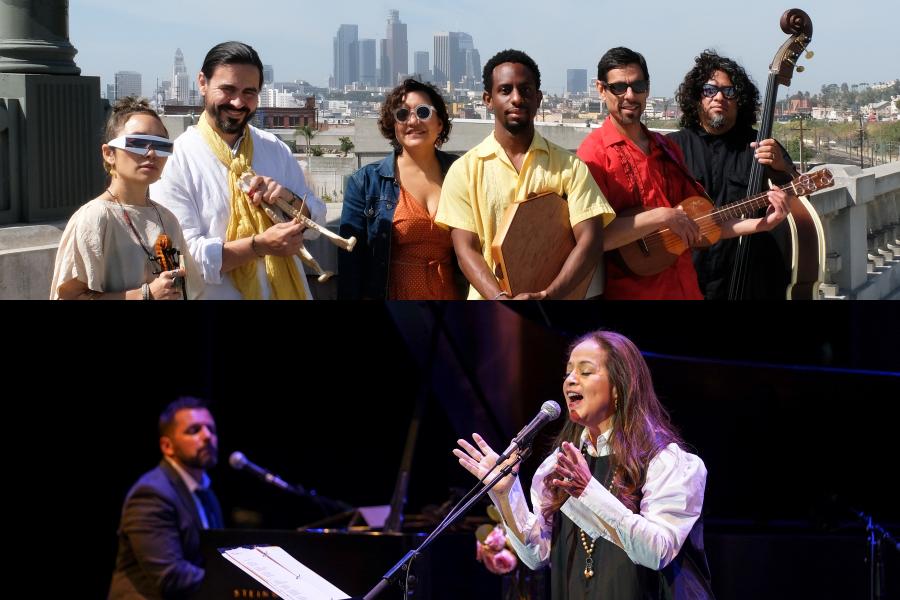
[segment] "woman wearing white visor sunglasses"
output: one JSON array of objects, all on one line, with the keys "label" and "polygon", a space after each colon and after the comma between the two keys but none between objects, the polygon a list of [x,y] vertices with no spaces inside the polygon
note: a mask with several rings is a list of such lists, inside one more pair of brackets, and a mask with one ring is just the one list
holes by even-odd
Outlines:
[{"label": "woman wearing white visor sunglasses", "polygon": [[[173,300],[196,296],[199,284],[177,219],[170,211],[150,199],[148,186],[160,178],[166,159],[172,154],[173,145],[161,120],[145,100],[127,96],[115,103],[107,124],[102,152],[105,168],[110,177],[108,187],[101,195],[82,206],[68,222],[59,247],[51,287],[51,299],[84,299]],[[187,272],[178,265],[181,251],[187,266]]]}]

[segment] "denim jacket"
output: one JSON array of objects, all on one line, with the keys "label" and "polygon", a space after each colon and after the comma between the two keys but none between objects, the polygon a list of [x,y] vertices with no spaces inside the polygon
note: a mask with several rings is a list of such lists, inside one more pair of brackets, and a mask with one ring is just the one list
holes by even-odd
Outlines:
[{"label": "denim jacket", "polygon": [[[364,166],[349,177],[345,189],[339,234],[343,237],[356,236],[357,244],[352,252],[339,251],[338,299],[387,299],[393,217],[399,196],[399,185],[395,177],[396,154],[392,153],[380,161]],[[444,175],[458,156],[435,150]]]}]

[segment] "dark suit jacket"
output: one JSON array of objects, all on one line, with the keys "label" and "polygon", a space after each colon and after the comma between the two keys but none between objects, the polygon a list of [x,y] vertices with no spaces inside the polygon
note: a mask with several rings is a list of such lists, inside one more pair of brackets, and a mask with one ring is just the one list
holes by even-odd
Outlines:
[{"label": "dark suit jacket", "polygon": [[[109,600],[179,599],[185,598],[198,589],[204,576],[203,562],[201,557],[199,535],[202,525],[193,497],[179,475],[165,459],[156,468],[144,474],[130,490],[124,503],[119,530],[118,552],[109,595]],[[221,522],[221,507],[213,500]]]}]

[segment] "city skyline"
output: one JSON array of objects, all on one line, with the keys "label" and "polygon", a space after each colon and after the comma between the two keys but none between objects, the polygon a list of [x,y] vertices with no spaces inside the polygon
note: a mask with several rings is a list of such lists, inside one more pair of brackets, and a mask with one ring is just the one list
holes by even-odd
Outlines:
[{"label": "city skyline", "polygon": [[[408,32],[407,59],[412,66],[416,51],[428,51],[433,62],[433,36],[440,31],[465,31],[476,39],[483,63],[498,51],[511,46],[528,52],[540,66],[544,93],[564,94],[568,69],[587,69],[589,78],[595,77],[598,57],[611,46],[624,45],[643,53],[648,61],[653,96],[671,96],[698,52],[710,47],[740,62],[764,91],[770,61],[786,37],[777,24],[785,5],[769,0],[762,0],[754,6],[730,6],[714,12],[696,0],[686,0],[678,6],[656,7],[617,22],[604,16],[604,8],[570,0],[563,0],[537,19],[533,10],[513,11],[501,6],[487,6],[464,0],[448,7],[346,0],[334,14],[316,15],[314,28],[296,21],[305,13],[286,0],[268,0],[265,13],[248,13],[245,3],[221,0],[212,12],[209,7],[162,0],[152,5],[111,4],[97,0],[83,0],[70,4],[70,40],[78,51],[75,60],[84,75],[100,76],[104,85],[112,83],[115,71],[133,71],[141,74],[145,96],[151,93],[157,80],[171,79],[172,57],[177,47],[182,49],[188,74],[193,83],[207,49],[219,42],[236,38],[257,48],[264,64],[275,66],[279,81],[303,80],[325,88],[333,71],[332,50],[334,34],[342,23],[358,23],[360,39],[383,39],[388,10],[398,10]],[[853,9],[817,6],[808,9],[814,26],[811,48],[816,54],[813,60],[800,59],[807,72],[795,74],[790,88],[780,87],[780,96],[798,91],[818,92],[824,83],[874,83],[898,78],[895,24],[900,8],[867,0],[853,4]],[[108,23],[140,23],[140,27],[110,29]],[[598,15],[595,20],[583,18],[585,13]]]}]

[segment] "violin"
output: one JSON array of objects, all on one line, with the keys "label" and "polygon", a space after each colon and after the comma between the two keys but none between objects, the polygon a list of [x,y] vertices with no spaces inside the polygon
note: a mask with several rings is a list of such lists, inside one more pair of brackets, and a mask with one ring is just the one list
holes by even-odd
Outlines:
[{"label": "violin", "polygon": [[[159,264],[161,271],[170,271],[184,267],[183,254],[172,245],[170,238],[166,233],[160,233],[154,246],[154,253],[156,261]],[[184,301],[188,299],[186,285],[184,277],[176,278],[176,286],[180,287]]]}]

